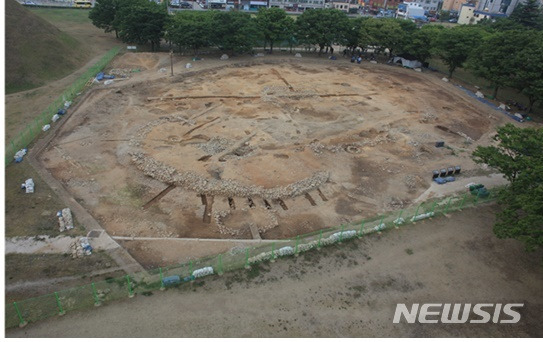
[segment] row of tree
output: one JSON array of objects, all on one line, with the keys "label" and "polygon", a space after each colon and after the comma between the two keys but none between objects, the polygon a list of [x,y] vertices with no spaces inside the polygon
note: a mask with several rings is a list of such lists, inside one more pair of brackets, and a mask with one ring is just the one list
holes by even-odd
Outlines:
[{"label": "row of tree", "polygon": [[343,12],[332,9],[307,10],[295,20],[279,8],[262,9],[253,17],[246,13],[235,11],[181,11],[168,16],[167,6],[146,0],[98,0],[89,16],[94,24],[108,32],[114,31],[124,42],[150,45],[154,52],[163,40],[180,50],[192,50],[196,55],[201,48],[215,47],[231,53],[241,53],[250,51],[257,46],[263,46],[273,52],[274,45],[280,43],[291,47],[296,46],[317,47],[320,55],[326,48],[339,45],[347,48],[350,52],[371,50],[376,54],[408,54],[423,62],[439,57],[448,68],[450,78],[458,67],[467,67],[475,74],[491,82],[495,96],[501,87],[511,87],[525,94],[529,100],[530,110],[536,101],[543,101],[543,32],[537,28],[543,16],[533,0],[524,4],[509,18],[496,21],[486,21],[476,25],[464,25],[448,28],[438,25],[425,25],[420,28],[412,21],[388,18],[380,19],[364,17],[351,19]]}]

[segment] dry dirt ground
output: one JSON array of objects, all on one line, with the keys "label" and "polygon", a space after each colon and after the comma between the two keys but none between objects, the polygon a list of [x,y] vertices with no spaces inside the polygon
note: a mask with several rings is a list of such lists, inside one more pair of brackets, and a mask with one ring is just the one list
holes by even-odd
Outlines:
[{"label": "dry dirt ground", "polygon": [[[184,69],[186,60],[177,59],[175,78],[158,69],[168,66],[168,54],[127,53],[114,61],[112,67],[119,69],[142,69],[126,80],[117,80],[110,86],[98,85],[65,125],[41,156],[41,162],[112,236],[272,239],[289,237],[407,207],[430,187],[432,169],[462,165],[462,177],[484,174],[469,158],[476,144],[488,144],[495,127],[506,122],[504,116],[475,101],[453,86],[432,75],[394,67],[367,63],[360,65],[323,59],[241,58],[234,61],[195,61],[193,69]],[[141,208],[171,184],[178,186],[145,209]],[[127,243],[128,251],[146,267],[152,264]],[[447,148],[435,148],[434,143],[444,139]],[[162,260],[166,265],[179,260]]]},{"label": "dry dirt ground", "polygon": [[[420,337],[543,337],[543,299],[540,292],[543,287],[542,253],[526,254],[520,241],[495,239],[492,229],[496,207],[486,205],[452,214],[450,218],[443,217],[389,231],[309,253],[246,270],[207,278],[182,288],[155,292],[150,296],[141,296],[40,322],[7,331],[7,337],[371,337],[375,336]],[[392,324],[393,314],[397,303],[513,303],[525,303],[519,324]]]}]

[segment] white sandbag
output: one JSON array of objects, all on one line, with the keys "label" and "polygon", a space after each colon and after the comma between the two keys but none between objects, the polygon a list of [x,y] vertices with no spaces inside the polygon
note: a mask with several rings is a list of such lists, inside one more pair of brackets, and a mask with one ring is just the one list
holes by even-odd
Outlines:
[{"label": "white sandbag", "polygon": [[104,85],[108,85],[114,83],[114,80],[110,80],[112,79],[104,81]]},{"label": "white sandbag", "polygon": [[34,193],[34,183],[32,178],[25,180],[25,189],[26,193]]},{"label": "white sandbag", "polygon": [[478,91],[475,93],[476,97],[480,98],[484,98],[484,94],[482,92]]},{"label": "white sandbag", "polygon": [[62,210],[62,217],[64,218],[66,225],[66,229],[72,229],[74,228],[72,216],[71,211],[69,208],[66,208]]},{"label": "white sandbag", "polygon": [[56,115],[53,115],[52,120],[54,122],[58,121],[60,117],[58,114],[54,114]]},{"label": "white sandbag", "polygon": [[262,57],[266,56],[262,53],[259,53],[255,54],[255,57]]},{"label": "white sandbag", "polygon": [[50,129],[50,125],[48,123],[46,126],[45,124],[42,128],[42,132],[43,130],[44,132],[49,130]]},{"label": "white sandbag", "polygon": [[166,72],[166,68],[160,68],[158,71],[161,73],[165,73]]},{"label": "white sandbag", "polygon": [[416,216],[413,216],[411,220],[412,221],[414,222],[417,221],[424,219],[429,218],[434,216],[434,212],[427,212],[429,213],[420,214]]},{"label": "white sandbag", "polygon": [[302,55],[300,53],[296,53],[294,57],[298,58],[302,58]]},{"label": "white sandbag", "polygon": [[65,101],[64,105],[64,109],[67,109],[71,106],[72,102],[73,101]]},{"label": "white sandbag", "polygon": [[350,231],[337,232],[331,235],[330,238],[331,239],[334,241],[338,241],[351,238],[357,235],[355,230],[348,230]]},{"label": "white sandbag", "polygon": [[223,54],[220,58],[220,60],[225,60],[229,59],[229,56],[227,54]]},{"label": "white sandbag", "polygon": [[192,274],[195,278],[203,277],[214,273],[213,268],[210,266],[194,270]]},{"label": "white sandbag", "polygon": [[294,250],[293,248],[289,246],[284,246],[286,247],[283,247],[276,251],[278,256],[282,256],[293,255],[294,254]]},{"label": "white sandbag", "polygon": [[192,68],[192,64],[191,63],[187,63],[185,67],[185,68],[190,69],[188,68]]},{"label": "white sandbag", "polygon": [[444,78],[443,76],[442,81],[447,82],[449,82],[449,79],[445,77]]},{"label": "white sandbag", "polygon": [[22,158],[27,153],[27,149],[25,148],[23,149],[22,149],[16,152],[14,156],[14,159]]},{"label": "white sandbag", "polygon": [[66,227],[64,219],[62,216],[58,216],[59,222],[59,230],[60,232],[64,232],[66,229]]}]

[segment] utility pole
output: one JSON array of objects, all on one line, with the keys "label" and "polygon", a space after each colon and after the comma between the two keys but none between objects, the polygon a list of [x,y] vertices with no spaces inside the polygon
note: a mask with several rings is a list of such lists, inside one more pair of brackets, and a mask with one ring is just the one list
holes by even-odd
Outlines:
[{"label": "utility pole", "polygon": [[171,70],[171,76],[175,75],[173,73],[173,50],[170,50],[170,54]]}]

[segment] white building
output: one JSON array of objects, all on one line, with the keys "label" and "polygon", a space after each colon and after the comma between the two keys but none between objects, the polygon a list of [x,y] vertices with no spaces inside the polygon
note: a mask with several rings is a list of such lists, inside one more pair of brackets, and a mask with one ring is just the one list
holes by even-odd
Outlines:
[{"label": "white building", "polygon": [[303,11],[306,9],[312,9],[325,8],[325,0],[269,0],[269,7],[274,7],[283,9],[287,11]]},{"label": "white building", "polygon": [[402,19],[413,19],[425,16],[426,11],[420,4],[408,2],[404,2],[404,3],[398,5],[397,11],[396,13],[396,17]]},{"label": "white building", "polygon": [[442,0],[410,0],[412,1],[404,2],[404,4],[411,5],[416,5],[422,8],[426,11],[431,12],[436,12],[441,8]]}]

